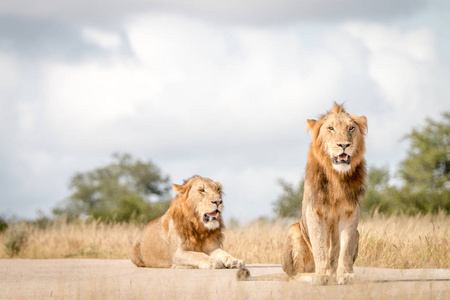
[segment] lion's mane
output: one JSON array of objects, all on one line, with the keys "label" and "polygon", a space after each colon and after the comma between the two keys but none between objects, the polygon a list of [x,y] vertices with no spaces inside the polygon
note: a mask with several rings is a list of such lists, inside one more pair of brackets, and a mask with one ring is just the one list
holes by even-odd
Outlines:
[{"label": "lion's mane", "polygon": [[224,227],[221,214],[218,219],[220,226],[214,230],[209,230],[203,223],[196,212],[198,202],[188,200],[189,191],[191,188],[191,180],[187,180],[184,185],[179,188],[178,194],[173,200],[170,207],[169,215],[175,226],[177,232],[183,241],[183,245],[186,250],[197,251],[201,251],[201,250],[206,242],[216,242],[222,245],[223,235],[222,230]]},{"label": "lion's mane", "polygon": [[333,108],[326,114],[321,116],[318,121],[308,120],[307,129],[312,133],[312,140],[308,156],[305,177],[313,191],[318,197],[313,198],[324,202],[315,204],[321,205],[333,205],[340,201],[345,201],[351,206],[356,205],[363,194],[365,190],[366,168],[366,163],[364,158],[365,146],[364,140],[367,127],[367,123],[366,118],[353,115],[349,115],[359,128],[359,134],[354,138],[358,139],[358,147],[354,152],[352,158],[350,171],[343,173],[336,172],[333,168],[331,160],[324,146],[326,141],[320,135],[320,130],[326,118],[333,114],[346,113],[342,105],[335,104]]}]

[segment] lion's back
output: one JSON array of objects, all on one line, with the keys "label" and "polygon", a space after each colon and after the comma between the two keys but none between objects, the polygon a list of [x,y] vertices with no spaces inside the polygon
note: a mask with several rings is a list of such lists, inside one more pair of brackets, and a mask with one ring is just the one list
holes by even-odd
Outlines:
[{"label": "lion's back", "polygon": [[[148,223],[145,227],[142,234],[142,240],[134,246],[139,248],[139,254],[143,264],[143,266],[149,267],[170,268],[172,264],[172,252],[171,254],[168,238],[168,233],[162,224],[162,219],[158,218]],[[138,250],[134,250],[135,252]]]}]

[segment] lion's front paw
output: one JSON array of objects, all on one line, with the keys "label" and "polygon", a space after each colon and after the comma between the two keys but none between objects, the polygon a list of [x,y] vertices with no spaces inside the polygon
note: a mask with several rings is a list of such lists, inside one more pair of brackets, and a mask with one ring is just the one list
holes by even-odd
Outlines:
[{"label": "lion's front paw", "polygon": [[211,259],[210,261],[210,265],[209,269],[221,269],[225,267],[223,263],[223,262],[219,261],[221,260],[215,259]]},{"label": "lion's front paw", "polygon": [[337,276],[337,283],[341,285],[346,284],[350,284],[354,282],[355,278],[355,274],[353,273],[346,273],[338,275]]},{"label": "lion's front paw", "polygon": [[227,268],[231,268],[244,269],[245,267],[245,263],[244,261],[233,258],[232,257],[231,265],[230,263],[228,267],[227,265]]},{"label": "lion's front paw", "polygon": [[314,274],[312,280],[311,284],[314,285],[326,285],[329,281],[329,275],[323,274]]},{"label": "lion's front paw", "polygon": [[235,268],[240,269],[245,269],[245,262],[242,260],[237,260],[237,262],[235,266]]},{"label": "lion's front paw", "polygon": [[222,262],[220,260],[216,259],[208,259],[210,260],[206,260],[203,262],[199,263],[198,268],[201,269],[219,269],[224,268],[224,266]]},{"label": "lion's front paw", "polygon": [[229,257],[224,258],[222,262],[225,268],[232,268],[243,269],[245,268],[245,264],[244,261],[236,259],[236,258],[229,256]]}]

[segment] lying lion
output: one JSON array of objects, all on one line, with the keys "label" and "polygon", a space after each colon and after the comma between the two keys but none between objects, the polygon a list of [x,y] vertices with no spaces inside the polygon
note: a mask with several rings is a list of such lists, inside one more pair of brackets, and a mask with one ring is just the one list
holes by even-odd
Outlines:
[{"label": "lying lion", "polygon": [[244,262],[233,257],[221,249],[223,237],[222,231],[223,225],[221,214],[223,209],[222,190],[222,185],[209,179],[198,176],[194,176],[182,185],[172,185],[177,194],[168,210],[163,216],[148,223],[143,231],[141,240],[132,248],[131,259],[134,264],[139,267],[168,268],[198,268],[207,269],[230,268],[245,268]]}]

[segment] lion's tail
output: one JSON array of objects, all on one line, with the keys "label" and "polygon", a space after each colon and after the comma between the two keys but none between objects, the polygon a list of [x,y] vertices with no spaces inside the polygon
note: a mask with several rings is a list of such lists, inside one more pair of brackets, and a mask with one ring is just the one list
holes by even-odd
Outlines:
[{"label": "lion's tail", "polygon": [[145,265],[142,259],[140,248],[140,242],[137,242],[135,246],[132,248],[130,256],[131,260],[136,266],[140,267],[144,267]]},{"label": "lion's tail", "polygon": [[289,281],[289,277],[285,274],[280,273],[274,274],[270,274],[258,276],[251,276],[250,272],[248,269],[244,268],[245,269],[239,269],[237,273],[237,280],[240,281]]}]

